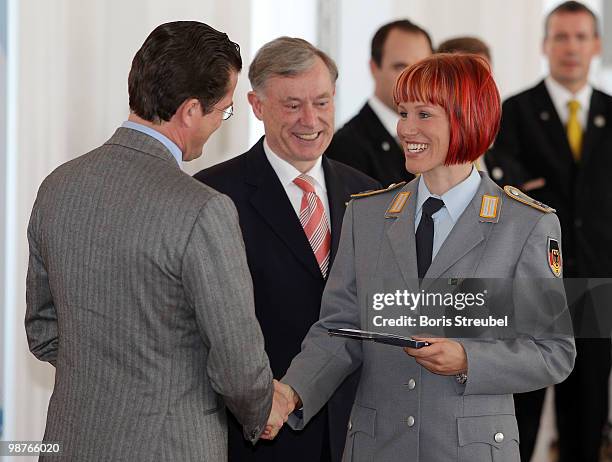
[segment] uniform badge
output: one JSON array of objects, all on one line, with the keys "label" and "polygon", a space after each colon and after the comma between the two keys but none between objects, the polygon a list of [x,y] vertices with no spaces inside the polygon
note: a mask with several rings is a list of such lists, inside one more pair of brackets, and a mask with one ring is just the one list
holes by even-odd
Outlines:
[{"label": "uniform badge", "polygon": [[385,214],[385,218],[396,217],[402,211],[409,199],[411,192],[407,191],[404,191],[397,194],[390,205]]},{"label": "uniform badge", "polygon": [[598,115],[594,117],[593,122],[595,126],[599,128],[603,128],[606,124],[606,120],[604,116],[602,115]]},{"label": "uniform badge", "polygon": [[495,196],[488,195],[484,194],[482,198],[480,213],[480,217],[485,219],[489,219],[496,218],[499,200],[499,197]]},{"label": "uniform badge", "polygon": [[556,277],[561,277],[562,271],[562,259],[561,252],[558,241],[554,238],[548,237],[547,247],[547,251],[548,263],[551,270]]}]

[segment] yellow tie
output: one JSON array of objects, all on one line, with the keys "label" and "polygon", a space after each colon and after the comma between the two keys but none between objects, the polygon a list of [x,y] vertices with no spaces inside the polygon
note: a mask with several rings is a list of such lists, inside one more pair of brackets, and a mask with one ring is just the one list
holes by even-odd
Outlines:
[{"label": "yellow tie", "polygon": [[580,108],[580,103],[575,100],[571,100],[567,103],[569,110],[569,116],[566,129],[569,144],[575,161],[579,162],[581,157],[582,141],[583,132],[578,116],[578,112]]}]

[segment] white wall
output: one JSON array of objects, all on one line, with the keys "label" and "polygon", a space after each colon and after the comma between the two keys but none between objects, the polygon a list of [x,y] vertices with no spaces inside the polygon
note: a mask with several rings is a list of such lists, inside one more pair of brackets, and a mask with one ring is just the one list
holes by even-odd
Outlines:
[{"label": "white wall", "polygon": [[[0,178],[6,178],[6,108],[7,94],[6,89],[7,53],[7,35],[6,26],[7,6],[5,0],[0,0]],[[0,439],[2,439],[3,428],[3,420],[2,416],[4,389],[4,379],[5,371],[3,366],[5,355],[5,346],[2,340],[3,336],[0,336]],[[0,307],[5,297],[5,266],[6,251],[0,251]],[[5,217],[6,204],[5,188],[0,188],[0,217]],[[0,249],[4,250],[5,238],[5,230],[2,224],[2,219],[0,219]],[[4,332],[4,310],[0,309],[0,333]]]}]

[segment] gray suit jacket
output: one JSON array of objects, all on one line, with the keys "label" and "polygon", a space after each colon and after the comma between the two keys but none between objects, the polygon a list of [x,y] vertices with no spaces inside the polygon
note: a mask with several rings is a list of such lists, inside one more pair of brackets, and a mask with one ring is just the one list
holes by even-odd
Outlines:
[{"label": "gray suit jacket", "polygon": [[[548,264],[547,238],[560,239],[558,218],[552,213],[545,213],[511,199],[487,177],[483,176],[478,192],[459,219],[434,259],[422,285],[418,284],[415,243],[414,222],[418,178],[399,190],[351,201],[345,215],[339,249],[323,298],[320,320],[312,328],[283,380],[295,389],[303,401],[303,419],[292,416],[291,425],[300,429],[317,411],[347,374],[362,364],[361,380],[352,411],[344,457],[348,461],[386,461],[405,460],[426,462],[449,461],[519,461],[518,436],[512,394],[540,388],[562,381],[572,370],[575,350],[561,279],[555,277]],[[380,287],[398,280],[411,292],[419,292],[437,281],[448,287],[451,278],[497,278],[503,288],[516,298],[518,326],[541,317],[545,321],[562,318],[569,333],[540,333],[536,328],[529,334],[505,339],[461,338],[468,359],[468,382],[461,386],[453,376],[434,375],[419,365],[400,348],[328,336],[326,329],[344,327],[371,330],[371,292],[377,280]],[[495,218],[480,218],[483,194],[499,198]],[[387,212],[399,191],[411,193],[404,208],[396,214]],[[555,292],[543,290],[542,280]]]},{"label": "gray suit jacket", "polygon": [[272,376],[263,347],[263,338],[255,316],[251,281],[235,208],[230,199],[184,174],[168,150],[154,138],[134,130],[120,127],[109,141],[98,149],[64,164],[47,177],[39,189],[28,229],[30,255],[27,282],[27,310],[25,322],[30,350],[38,358],[56,366],[55,387],[49,404],[45,441],[59,441],[68,460],[141,460],[222,461],[227,459],[226,404],[243,425],[246,438],[256,442],[271,409]]}]

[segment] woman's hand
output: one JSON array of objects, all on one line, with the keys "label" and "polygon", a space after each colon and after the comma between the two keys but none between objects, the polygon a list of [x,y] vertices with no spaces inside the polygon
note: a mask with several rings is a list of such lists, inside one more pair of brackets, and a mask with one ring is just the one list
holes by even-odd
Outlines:
[{"label": "woman's hand", "polygon": [[436,374],[445,375],[455,375],[461,373],[467,373],[468,366],[466,353],[461,343],[450,339],[442,338],[412,337],[416,340],[425,341],[431,345],[418,349],[410,348],[404,348],[404,351],[409,355],[415,358],[416,362],[431,372]]}]

